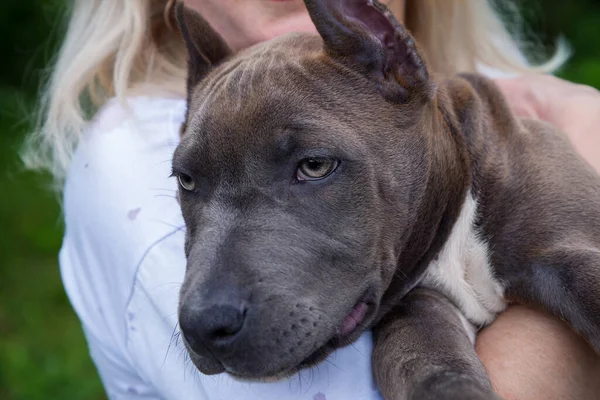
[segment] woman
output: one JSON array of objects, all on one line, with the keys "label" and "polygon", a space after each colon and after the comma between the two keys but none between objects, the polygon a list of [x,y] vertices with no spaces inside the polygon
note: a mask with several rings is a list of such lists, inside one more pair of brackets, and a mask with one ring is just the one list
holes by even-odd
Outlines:
[{"label": "woman", "polygon": [[[39,146],[28,154],[31,164],[49,168],[60,183],[68,169],[64,191],[66,230],[60,260],[64,283],[72,303],[82,322],[91,353],[111,399],[379,399],[371,381],[370,364],[371,339],[367,333],[351,347],[341,349],[320,366],[284,382],[254,384],[234,382],[227,376],[208,377],[199,375],[186,359],[177,331],[177,297],[185,266],[183,224],[175,194],[177,183],[168,178],[172,153],[178,142],[179,128],[184,116],[185,51],[170,14],[172,0],[76,0],[65,41],[47,90],[42,125],[32,144]],[[497,390],[508,399],[592,399],[596,393],[600,360],[585,343],[560,322],[536,310],[515,305],[479,335],[477,347]],[[497,76],[551,70],[563,60],[561,53],[546,66],[530,67],[488,3],[481,0],[395,0],[390,6],[421,42],[432,69],[444,73],[481,70]],[[500,81],[518,111],[546,119],[563,127],[591,162],[598,159],[600,146],[592,147],[599,139],[588,128],[599,124],[600,95],[595,91],[544,76]],[[315,31],[301,0],[186,0],[187,5],[198,10],[235,51],[290,31]]]}]

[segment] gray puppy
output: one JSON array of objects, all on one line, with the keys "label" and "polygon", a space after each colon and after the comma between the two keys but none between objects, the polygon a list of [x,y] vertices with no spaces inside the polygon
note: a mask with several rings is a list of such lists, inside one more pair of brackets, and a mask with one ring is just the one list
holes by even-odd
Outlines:
[{"label": "gray puppy", "polygon": [[538,305],[566,321],[600,352],[600,177],[577,155],[563,134],[540,122],[515,118],[496,86],[481,76],[435,77],[430,73],[414,41],[384,6],[372,0],[305,0],[320,35],[292,34],[258,45],[234,55],[220,37],[199,15],[179,5],[176,15],[189,52],[188,109],[182,140],[173,159],[173,173],[180,179],[180,202],[187,227],[186,252],[188,264],[180,299],[179,322],[191,360],[206,375],[226,372],[239,379],[279,379],[322,361],[331,351],[354,342],[366,329],[374,329],[375,345],[373,360],[375,378],[385,399],[492,399],[495,395],[473,345],[475,329],[491,322],[510,300]]}]

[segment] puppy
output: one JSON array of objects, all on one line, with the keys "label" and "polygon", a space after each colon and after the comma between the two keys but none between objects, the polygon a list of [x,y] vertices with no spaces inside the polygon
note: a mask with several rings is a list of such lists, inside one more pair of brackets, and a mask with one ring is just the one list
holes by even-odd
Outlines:
[{"label": "puppy", "polygon": [[219,35],[196,13],[179,5],[176,15],[189,52],[188,109],[181,142],[174,155],[173,172],[180,182],[180,201],[187,228],[187,271],[180,295],[179,322],[192,361],[203,374],[228,373],[242,380],[279,379],[322,361],[332,351],[355,341],[367,328],[374,331],[373,367],[376,380],[385,399],[491,399],[496,396],[473,346],[475,330],[490,323],[510,300],[538,305],[566,321],[600,352],[600,178],[575,152],[564,135],[544,123],[514,117],[497,87],[480,75],[432,76],[415,42],[384,6],[373,0],[306,0],[306,5],[320,35],[292,34],[258,45],[234,55]]}]

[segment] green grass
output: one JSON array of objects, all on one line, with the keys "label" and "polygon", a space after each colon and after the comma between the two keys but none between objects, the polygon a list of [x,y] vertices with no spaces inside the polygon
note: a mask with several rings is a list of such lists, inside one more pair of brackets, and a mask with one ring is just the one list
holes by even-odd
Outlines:
[{"label": "green grass", "polygon": [[62,230],[60,210],[54,194],[47,190],[47,180],[34,174],[23,172],[17,154],[21,141],[31,125],[22,121],[24,108],[31,107],[31,102],[11,90],[0,90],[0,189],[0,331],[0,400],[70,399],[104,399],[102,388],[93,365],[89,358],[86,344],[82,334],[80,325],[67,299],[61,284],[57,260],[57,253],[60,247]]}]

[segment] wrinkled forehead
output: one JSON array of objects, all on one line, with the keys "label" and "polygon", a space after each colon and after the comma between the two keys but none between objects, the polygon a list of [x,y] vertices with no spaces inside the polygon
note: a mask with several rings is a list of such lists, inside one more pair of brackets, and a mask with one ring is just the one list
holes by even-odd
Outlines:
[{"label": "wrinkled forehead", "polygon": [[223,169],[223,164],[228,168],[246,169],[251,165],[266,163],[278,164],[292,158],[302,158],[315,155],[330,156],[341,154],[355,154],[359,152],[361,139],[350,136],[351,126],[346,122],[327,117],[327,113],[322,110],[311,111],[307,107],[290,102],[288,96],[279,100],[274,96],[254,104],[229,108],[225,101],[209,106],[192,119],[188,127],[188,134],[183,140],[178,153],[203,170],[216,168]]},{"label": "wrinkled forehead", "polygon": [[335,119],[330,115],[332,110],[344,109],[348,98],[339,91],[347,91],[349,84],[342,82],[345,71],[328,58],[323,50],[322,40],[317,36],[305,34],[291,34],[254,47],[243,52],[211,72],[206,78],[192,93],[189,106],[188,135],[200,132],[204,135],[216,134],[221,137],[251,135],[258,140],[262,133],[285,132],[292,131],[296,128],[329,123]]},{"label": "wrinkled forehead", "polygon": [[210,73],[193,92],[190,97],[190,122],[210,117],[215,114],[243,114],[259,116],[266,111],[297,107],[307,95],[317,94],[322,78],[322,74],[315,74],[312,70],[323,56],[322,41],[316,36],[304,34],[291,34],[253,47],[242,52]]},{"label": "wrinkled forehead", "polygon": [[370,88],[366,79],[359,78],[346,68],[332,61],[324,52],[322,40],[317,36],[305,34],[292,34],[250,49],[240,54],[215,70],[195,89],[189,107],[189,116],[186,133],[179,154],[196,155],[187,159],[201,159],[214,165],[225,160],[242,164],[249,159],[285,158],[307,149],[348,154],[361,154],[364,143],[357,125],[368,122],[373,114],[367,110],[374,105],[374,97],[379,98],[375,90]]}]

